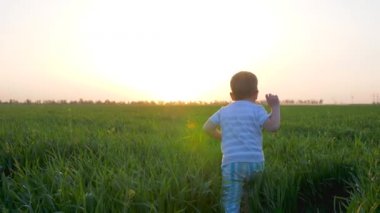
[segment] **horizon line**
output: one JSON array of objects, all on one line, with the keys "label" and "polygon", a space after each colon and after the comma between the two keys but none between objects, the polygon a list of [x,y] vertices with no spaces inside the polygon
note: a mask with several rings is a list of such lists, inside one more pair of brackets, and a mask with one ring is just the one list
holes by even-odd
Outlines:
[{"label": "horizon line", "polygon": [[[233,102],[233,100],[211,100],[207,101],[203,100],[144,100],[126,100],[100,99],[96,100],[79,98],[80,99],[73,99],[69,100],[65,99],[34,99],[36,100],[29,99],[25,99],[21,101],[17,99],[11,99],[5,100],[0,99],[0,104],[112,104],[139,105],[171,105],[169,104],[178,105],[200,105],[225,104]],[[283,105],[373,105],[380,104],[380,100],[375,100],[372,102],[357,102],[359,103],[351,102],[336,102],[338,101],[330,102],[326,102],[322,99],[285,99],[279,101]],[[256,100],[256,103],[266,104],[266,99]]]}]

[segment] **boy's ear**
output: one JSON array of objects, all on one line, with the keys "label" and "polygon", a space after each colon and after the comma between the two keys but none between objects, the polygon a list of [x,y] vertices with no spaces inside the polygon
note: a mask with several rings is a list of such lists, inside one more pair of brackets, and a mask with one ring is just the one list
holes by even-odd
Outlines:
[{"label": "boy's ear", "polygon": [[256,90],[252,95],[252,98],[253,96],[254,100],[257,100],[258,96],[258,92],[260,91]]},{"label": "boy's ear", "polygon": [[236,98],[233,92],[230,92],[230,96],[233,101],[237,100],[236,99]]}]

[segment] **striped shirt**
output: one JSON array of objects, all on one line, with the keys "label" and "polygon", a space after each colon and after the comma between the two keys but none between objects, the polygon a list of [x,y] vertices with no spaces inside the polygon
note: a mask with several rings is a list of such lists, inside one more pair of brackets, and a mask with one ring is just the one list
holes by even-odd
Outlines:
[{"label": "striped shirt", "polygon": [[246,100],[238,100],[220,109],[209,118],[210,121],[220,126],[222,133],[222,140],[221,147],[223,155],[222,166],[234,162],[264,162],[264,156],[262,146],[262,126],[269,117],[269,115],[262,106]]}]

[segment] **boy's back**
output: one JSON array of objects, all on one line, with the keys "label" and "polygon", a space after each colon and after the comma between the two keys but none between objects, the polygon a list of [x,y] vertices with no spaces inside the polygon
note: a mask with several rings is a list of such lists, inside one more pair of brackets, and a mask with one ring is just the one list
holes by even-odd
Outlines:
[{"label": "boy's back", "polygon": [[264,162],[264,157],[262,149],[262,126],[269,116],[263,107],[250,101],[240,100],[232,103],[227,106],[223,107],[212,116],[210,117],[210,121],[220,126],[223,133],[222,136],[222,150],[223,156],[222,165],[235,162]]}]

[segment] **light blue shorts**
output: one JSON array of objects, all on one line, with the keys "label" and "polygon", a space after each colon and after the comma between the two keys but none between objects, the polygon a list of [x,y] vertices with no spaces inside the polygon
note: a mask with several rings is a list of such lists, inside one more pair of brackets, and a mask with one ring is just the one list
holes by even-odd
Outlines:
[{"label": "light blue shorts", "polygon": [[236,162],[228,164],[222,166],[222,204],[225,212],[231,213],[240,211],[240,204],[243,193],[243,188],[244,184],[253,179],[256,175],[264,170],[264,162],[254,162],[256,163],[248,162]]}]

